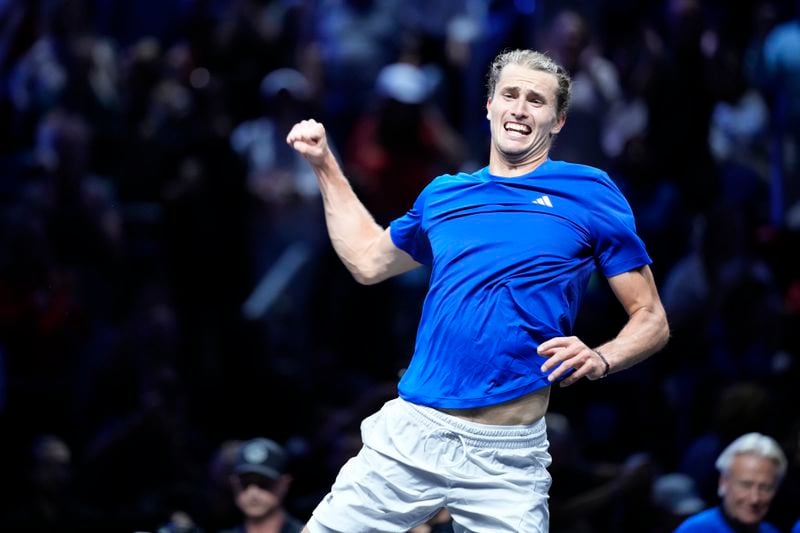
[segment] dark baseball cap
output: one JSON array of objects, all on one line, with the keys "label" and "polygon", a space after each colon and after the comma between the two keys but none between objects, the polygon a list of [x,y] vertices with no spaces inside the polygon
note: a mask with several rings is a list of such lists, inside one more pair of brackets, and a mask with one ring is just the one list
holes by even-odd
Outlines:
[{"label": "dark baseball cap", "polygon": [[276,479],[285,473],[288,460],[288,456],[285,450],[278,444],[270,439],[262,438],[257,438],[243,442],[239,449],[233,473],[240,474],[256,473],[272,479]]}]

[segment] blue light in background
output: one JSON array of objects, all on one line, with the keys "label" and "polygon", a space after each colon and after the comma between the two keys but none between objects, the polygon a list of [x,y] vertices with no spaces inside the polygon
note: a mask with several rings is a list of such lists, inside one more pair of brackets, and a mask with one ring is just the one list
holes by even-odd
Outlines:
[{"label": "blue light in background", "polygon": [[536,0],[514,0],[514,5],[517,11],[525,15],[529,15],[535,12],[537,5]]}]

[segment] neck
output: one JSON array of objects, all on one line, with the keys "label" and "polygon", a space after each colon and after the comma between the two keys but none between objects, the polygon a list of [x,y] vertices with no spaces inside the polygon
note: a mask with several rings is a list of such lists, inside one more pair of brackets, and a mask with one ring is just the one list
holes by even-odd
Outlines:
[{"label": "neck", "polygon": [[262,517],[250,519],[246,520],[245,527],[246,533],[276,533],[280,531],[284,523],[285,519],[283,511],[279,509]]},{"label": "neck", "polygon": [[544,163],[547,159],[548,153],[544,152],[531,158],[521,161],[515,161],[503,156],[494,149],[490,152],[489,172],[495,176],[508,177],[516,177],[524,175],[534,170]]},{"label": "neck", "polygon": [[757,533],[759,530],[760,522],[753,524],[745,524],[730,516],[725,510],[724,506],[720,506],[722,513],[723,517],[728,524],[735,533]]}]

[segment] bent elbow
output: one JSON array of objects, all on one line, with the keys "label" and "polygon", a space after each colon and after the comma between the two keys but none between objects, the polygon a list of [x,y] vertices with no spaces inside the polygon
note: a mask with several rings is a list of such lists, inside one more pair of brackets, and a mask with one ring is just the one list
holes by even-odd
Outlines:
[{"label": "bent elbow", "polygon": [[362,272],[352,272],[352,275],[355,281],[360,284],[366,286],[373,285],[377,283],[381,280],[375,276],[370,275]]},{"label": "bent elbow", "polygon": [[657,349],[660,350],[664,348],[667,344],[670,338],[671,332],[668,320],[664,312],[659,319],[660,324],[658,330],[658,344]]},{"label": "bent elbow", "polygon": [[355,281],[360,284],[365,286],[374,285],[382,281],[386,277],[381,275],[377,269],[353,268],[351,273]]}]

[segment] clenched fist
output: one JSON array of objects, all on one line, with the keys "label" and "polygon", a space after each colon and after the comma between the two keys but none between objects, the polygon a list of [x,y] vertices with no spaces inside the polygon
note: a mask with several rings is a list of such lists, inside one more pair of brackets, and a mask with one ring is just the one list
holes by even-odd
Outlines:
[{"label": "clenched fist", "polygon": [[307,160],[312,165],[321,165],[328,153],[328,146],[325,129],[323,125],[315,120],[311,119],[299,122],[293,126],[286,139],[287,143]]}]

